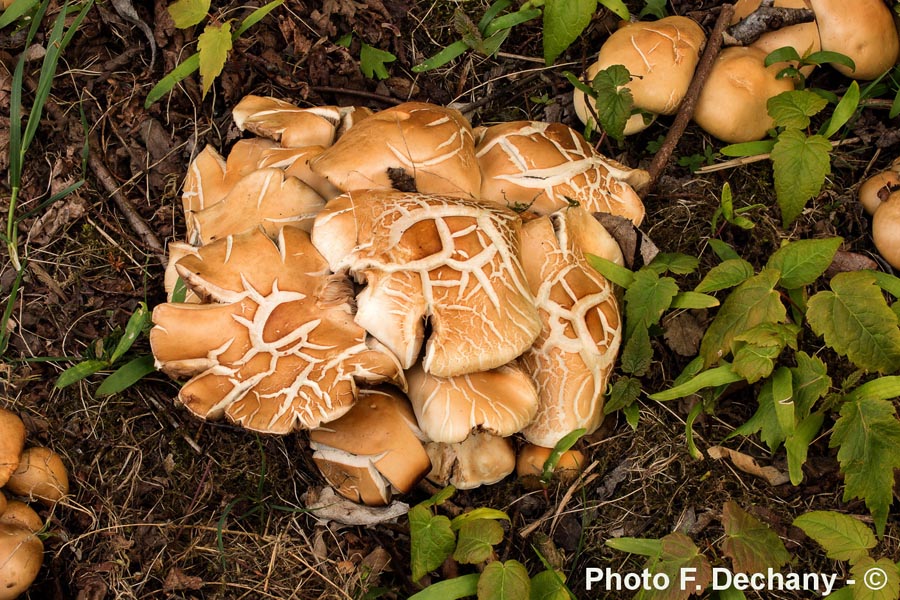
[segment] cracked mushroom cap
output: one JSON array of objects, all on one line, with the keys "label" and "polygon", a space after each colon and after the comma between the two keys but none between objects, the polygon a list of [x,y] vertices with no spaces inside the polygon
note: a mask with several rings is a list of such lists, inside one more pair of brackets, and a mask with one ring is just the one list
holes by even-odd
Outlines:
[{"label": "cracked mushroom cap", "polygon": [[542,320],[542,330],[535,344],[519,358],[525,370],[530,373],[538,390],[539,406],[535,419],[521,432],[531,444],[552,448],[564,436],[575,429],[584,428],[589,434],[598,428],[603,418],[604,392],[621,343],[621,318],[613,286],[585,261],[583,248],[579,240],[588,220],[596,221],[587,212],[573,207],[526,223],[523,229],[522,259]]},{"label": "cracked mushroom cap", "polygon": [[19,465],[24,446],[26,433],[24,424],[19,416],[11,411],[0,408],[0,487],[4,486],[12,473],[16,471]]},{"label": "cracked mushroom cap", "polygon": [[538,395],[530,376],[522,367],[513,362],[492,370],[451,377],[436,377],[425,372],[419,363],[407,371],[408,394],[420,428],[429,439],[435,442],[452,443],[462,442],[475,430],[484,431],[503,437],[515,434],[532,422],[538,407]]},{"label": "cracked mushroom cap", "polygon": [[367,189],[392,189],[477,198],[481,181],[481,177],[475,156],[472,127],[457,110],[420,102],[408,102],[374,114],[357,123],[332,146],[311,161],[311,168],[343,191]]},{"label": "cracked mushroom cap", "polygon": [[352,286],[347,279],[333,275],[303,230],[286,226],[274,242],[259,230],[228,237],[204,246],[175,265],[188,286],[213,304],[161,304],[154,309],[150,340],[157,367],[174,377],[192,376],[179,393],[178,400],[197,416],[208,419],[227,418],[247,428],[260,432],[285,433],[301,428],[311,428],[342,416],[355,401],[358,381],[373,383],[391,381],[405,387],[402,371],[394,356],[353,322]]},{"label": "cracked mushroom cap", "polygon": [[530,346],[541,326],[519,259],[520,220],[517,214],[496,205],[443,196],[372,190],[351,192],[332,200],[316,219],[311,238],[334,272],[348,272],[368,285],[357,298],[356,322],[389,348],[407,369],[418,359],[424,336],[424,323],[427,316],[431,327],[423,362],[425,372],[445,377],[492,369],[509,362]]},{"label": "cracked mushroom cap", "polygon": [[426,444],[426,450],[432,462],[432,469],[426,478],[438,485],[445,486],[449,484],[459,489],[471,489],[484,485],[491,485],[500,481],[514,471],[516,463],[515,451],[509,438],[495,436],[485,432],[476,432],[459,443],[450,443],[433,442]]},{"label": "cracked mushroom cap", "polygon": [[575,202],[590,211],[605,212],[629,218],[638,226],[644,217],[644,205],[632,186],[641,187],[649,178],[646,171],[629,168],[596,152],[577,131],[560,123],[518,121],[493,126],[480,131],[476,150],[483,177],[480,198],[511,207],[524,207],[540,214],[548,214]]},{"label": "cracked mushroom cap", "polygon": [[[801,23],[765,32],[755,41],[750,46],[758,48],[767,54],[783,47],[793,47],[801,57],[822,50],[817,23],[813,22]],[[762,0],[738,0],[734,5],[734,12],[731,23],[733,25],[746,18],[760,7]],[[779,8],[804,9],[811,9],[811,0],[775,0],[773,6]],[[807,76],[813,69],[814,65],[809,65],[800,70]]]},{"label": "cracked mushroom cap", "polygon": [[278,98],[247,95],[234,108],[232,114],[235,123],[240,130],[248,130],[257,135],[272,139],[284,147],[296,147],[320,145],[329,147],[334,141],[337,127],[341,120],[341,110],[335,106],[327,106],[308,108],[301,108]]},{"label": "cracked mushroom cap", "polygon": [[376,389],[361,389],[358,401],[343,417],[310,431],[310,446],[314,450],[313,459],[328,482],[344,497],[370,505],[385,505],[389,503],[393,489],[400,493],[408,493],[432,467],[423,446],[424,435],[419,430],[409,401],[398,391],[385,387]]},{"label": "cracked mushroom cap", "polygon": [[855,0],[851,3],[844,0],[809,0],[816,17],[822,50],[837,52],[848,56],[855,62],[855,70],[841,64],[831,64],[834,68],[847,77],[863,80],[875,79],[890,68],[897,62],[900,51],[900,39],[890,8],[881,0]]}]

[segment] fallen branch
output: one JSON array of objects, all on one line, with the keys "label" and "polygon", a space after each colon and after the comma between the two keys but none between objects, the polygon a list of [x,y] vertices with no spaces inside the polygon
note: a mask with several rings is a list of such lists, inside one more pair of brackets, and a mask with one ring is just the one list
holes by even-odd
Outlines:
[{"label": "fallen branch", "polygon": [[723,32],[724,46],[747,46],[759,39],[763,34],[790,26],[815,21],[815,16],[812,10],[808,9],[773,7],[774,0],[763,0],[760,6],[746,17]]}]

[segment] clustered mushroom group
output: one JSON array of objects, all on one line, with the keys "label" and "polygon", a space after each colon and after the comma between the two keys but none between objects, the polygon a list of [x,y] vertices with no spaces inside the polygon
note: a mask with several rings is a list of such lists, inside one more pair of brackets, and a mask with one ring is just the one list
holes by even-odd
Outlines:
[{"label": "clustered mushroom group", "polygon": [[[314,459],[326,480],[347,498],[375,505],[387,504],[394,492],[408,492],[422,477],[467,488],[498,481],[515,469],[515,445],[550,448],[573,429],[596,430],[602,420],[603,394],[620,345],[621,323],[614,287],[586,262],[587,253],[622,262],[620,248],[591,213],[608,212],[640,224],[645,212],[635,189],[647,176],[599,155],[577,131],[558,123],[516,122],[474,129],[458,110],[413,101],[379,112],[350,107],[301,108],[273,98],[247,96],[232,111],[238,127],[257,135],[238,141],[225,159],[208,146],[191,163],[183,194],[187,241],[172,243],[166,281],[170,301],[155,308],[150,339],[158,368],[176,378],[187,378],[177,400],[202,419],[226,418],[253,431],[282,434],[307,428]],[[180,279],[187,293],[173,298]]]},{"label": "clustered mushroom group", "polygon": [[43,556],[43,544],[37,533],[43,529],[43,520],[28,502],[38,502],[48,507],[52,507],[67,494],[69,488],[67,471],[61,457],[50,449],[42,446],[25,447],[26,433],[24,424],[17,414],[0,408],[0,498],[0,600],[12,600],[24,592],[34,581],[41,567]]}]

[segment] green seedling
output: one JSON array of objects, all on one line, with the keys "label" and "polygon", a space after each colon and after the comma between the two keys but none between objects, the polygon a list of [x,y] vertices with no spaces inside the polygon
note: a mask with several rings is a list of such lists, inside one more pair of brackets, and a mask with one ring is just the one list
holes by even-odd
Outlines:
[{"label": "green seedling", "polygon": [[723,219],[725,223],[747,230],[754,228],[755,224],[748,218],[743,215],[753,210],[764,207],[764,204],[755,204],[735,209],[730,185],[726,182],[723,186],[719,206],[714,213],[711,219],[711,232],[714,237],[721,233],[719,226],[719,220]]},{"label": "green seedling", "polygon": [[559,440],[544,463],[540,480],[543,486],[549,486],[550,482],[562,456],[565,452],[569,451],[586,432],[586,429],[576,429]]},{"label": "green seedling", "polygon": [[[393,62],[397,59],[395,55],[386,51],[378,49],[366,43],[361,41],[360,46],[360,69],[365,77],[372,79],[377,79],[381,80],[389,78],[389,74],[385,65]],[[353,34],[349,33],[337,40],[336,44],[349,49],[351,45]]]}]

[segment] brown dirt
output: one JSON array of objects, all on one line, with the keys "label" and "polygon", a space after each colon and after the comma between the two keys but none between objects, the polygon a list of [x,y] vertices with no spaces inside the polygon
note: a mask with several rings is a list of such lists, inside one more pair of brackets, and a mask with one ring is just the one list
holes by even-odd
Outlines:
[{"label": "brown dirt", "polygon": [[[242,135],[231,122],[230,109],[244,94],[274,95],[303,105],[360,104],[379,109],[410,99],[469,107],[475,125],[514,119],[560,120],[577,127],[563,70],[579,71],[615,23],[602,9],[583,37],[551,69],[542,66],[538,24],[518,26],[496,59],[468,55],[438,72],[415,76],[409,68],[456,38],[449,25],[454,3],[399,0],[290,0],[239,40],[213,92],[201,100],[198,78],[192,76],[148,110],[142,106],[149,89],[191,51],[199,30],[175,30],[161,1],[134,4],[160,49],[153,67],[145,35],[106,3],[95,5],[64,55],[38,135],[28,154],[18,215],[35,212],[20,222],[20,253],[30,260],[11,318],[14,334],[2,364],[3,405],[24,415],[31,444],[46,444],[60,452],[71,469],[72,497],[43,515],[49,521],[44,568],[27,598],[97,600],[104,598],[369,598],[402,598],[419,589],[409,579],[409,536],[406,521],[367,528],[326,526],[304,511],[303,492],[323,484],[306,452],[306,436],[262,437],[223,423],[200,423],[172,402],[178,387],[162,375],[149,376],[122,394],[100,400],[93,394],[102,378],[97,375],[61,391],[52,386],[61,371],[81,358],[100,355],[142,300],[151,306],[163,301],[161,268],[146,239],[134,230],[92,169],[81,170],[85,135],[79,111],[95,139],[94,156],[108,169],[117,188],[163,242],[182,236],[179,190],[188,161],[207,143],[223,151]],[[603,545],[610,536],[659,537],[675,530],[687,532],[716,564],[722,564],[720,511],[732,499],[773,528],[796,557],[795,571],[842,570],[846,565],[829,561],[790,522],[805,510],[834,508],[867,518],[862,502],[844,502],[834,451],[822,439],[812,446],[804,485],[772,487],[719,461],[690,459],[683,427],[690,406],[642,401],[637,431],[615,416],[582,445],[591,462],[590,481],[565,499],[566,487],[530,493],[511,478],[490,488],[458,493],[452,500],[461,507],[490,506],[508,511],[513,520],[499,557],[521,559],[534,573],[541,568],[533,544],[546,556],[560,558],[576,597],[606,597],[585,591],[585,567],[639,568],[641,563]],[[868,109],[852,130],[864,141],[837,149],[827,187],[788,231],[781,227],[767,162],[699,177],[673,162],[647,202],[646,232],[663,251],[695,254],[704,246],[723,181],[730,181],[737,205],[766,204],[749,215],[758,225],[751,233],[726,226],[719,235],[758,267],[786,239],[843,235],[846,250],[874,256],[868,221],[853,199],[855,181],[884,166],[900,151],[899,120],[888,120],[885,109]],[[701,448],[720,442],[755,410],[752,388],[723,399],[714,416],[704,414],[694,428]],[[620,146],[604,141],[600,149],[628,164],[646,166],[652,154],[645,148],[665,133],[668,120],[664,119]],[[8,115],[10,75],[21,48],[21,37],[9,28],[0,32],[0,115]],[[645,392],[661,390],[687,363],[659,339]],[[385,82],[363,78],[357,63],[360,40],[397,55]],[[668,7],[711,26],[718,2],[672,1]],[[676,158],[721,146],[691,125],[679,144]],[[757,439],[729,442],[763,463],[785,468],[783,453],[772,457]],[[879,554],[900,560],[900,525],[891,517]],[[86,184],[51,207],[40,205],[50,194],[84,177]],[[217,18],[241,18],[248,8],[232,2],[213,11]],[[16,274],[7,259],[0,274],[3,298],[9,295]],[[823,70],[813,83],[835,91],[847,83]],[[41,44],[58,9],[54,1],[37,40]],[[356,35],[349,49],[333,43],[351,30]],[[149,353],[147,339],[140,339],[129,356]],[[535,533],[523,540],[520,531],[538,520]],[[26,78],[35,79],[40,62],[30,62]],[[465,3],[477,21],[482,3]],[[1,186],[4,215],[9,196],[5,178]],[[414,503],[430,494],[423,488],[406,500]]]}]

